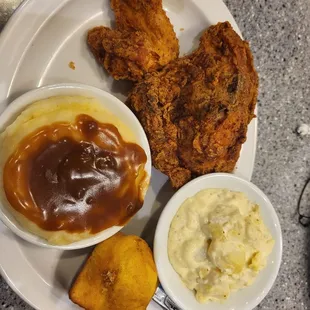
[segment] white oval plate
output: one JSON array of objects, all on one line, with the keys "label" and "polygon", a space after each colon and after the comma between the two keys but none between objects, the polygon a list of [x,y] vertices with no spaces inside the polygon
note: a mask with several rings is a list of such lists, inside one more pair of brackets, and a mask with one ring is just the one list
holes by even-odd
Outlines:
[{"label": "white oval plate", "polygon": [[[196,178],[181,188],[170,200],[167,204],[159,220],[156,230],[154,245],[154,255],[160,281],[162,286],[173,301],[183,309],[194,310],[250,310],[257,306],[264,298],[271,288],[277,276],[280,267],[282,256],[282,235],[279,220],[273,206],[266,195],[252,183],[231,174],[219,173],[215,173]],[[193,293],[185,287],[179,276],[175,271],[169,261],[168,253],[167,249],[168,245],[168,236],[171,222],[179,208],[186,199],[193,196],[202,190],[210,188],[222,188],[245,193],[249,200],[259,205],[261,215],[275,242],[274,248],[268,258],[266,267],[260,272],[252,285],[231,294],[231,296],[223,303],[212,302],[203,304],[198,303],[195,298]]]},{"label": "white oval plate", "polygon": [[[123,92],[129,84],[114,81],[98,65],[87,48],[85,41],[86,31],[96,25],[111,25],[114,17],[109,5],[109,0],[26,0],[18,9],[0,35],[0,70],[1,74],[0,91],[0,113],[4,110],[7,104],[20,95],[29,90],[43,85],[73,82],[86,84],[100,88],[110,92],[121,100],[125,99]],[[67,292],[72,280],[90,249],[65,252],[57,250],[39,248],[17,238],[0,223],[0,246],[1,250],[0,261],[1,273],[16,293],[36,309],[49,310],[60,309],[65,310],[79,308],[70,302]],[[192,50],[198,43],[201,32],[207,27],[220,21],[230,21],[236,31],[240,32],[231,14],[221,0],[164,0],[164,6],[180,41],[181,55]],[[125,232],[140,235],[152,244],[156,223],[163,207],[174,193],[167,181],[167,177],[153,168],[151,185],[146,198],[145,205],[124,230]],[[242,149],[235,173],[249,181],[253,170],[256,147],[256,118],[248,127],[248,138]],[[147,310],[162,309],[152,301]],[[68,65],[72,60],[77,68],[73,71]]]}]

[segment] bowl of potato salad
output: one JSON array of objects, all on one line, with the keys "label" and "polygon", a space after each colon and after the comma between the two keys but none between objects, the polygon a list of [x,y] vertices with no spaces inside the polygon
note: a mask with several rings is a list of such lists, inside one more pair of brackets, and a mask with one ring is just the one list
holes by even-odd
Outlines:
[{"label": "bowl of potato salad", "polygon": [[267,294],[276,279],[280,266],[282,254],[282,238],[280,224],[276,213],[271,203],[265,194],[253,184],[232,174],[216,173],[203,176],[193,180],[183,187],[173,196],[164,209],[157,226],[154,243],[154,254],[160,281],[166,292],[181,309],[210,310],[222,310],[231,309],[246,310],[253,309]]}]

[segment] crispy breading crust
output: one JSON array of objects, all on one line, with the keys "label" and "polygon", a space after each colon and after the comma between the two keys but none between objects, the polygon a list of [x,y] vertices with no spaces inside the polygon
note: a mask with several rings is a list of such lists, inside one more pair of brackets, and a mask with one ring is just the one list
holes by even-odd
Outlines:
[{"label": "crispy breading crust", "polygon": [[132,91],[126,102],[136,114],[145,130],[151,145],[153,165],[158,169],[170,177],[173,187],[178,188],[194,177],[213,172],[232,172],[239,157],[241,146],[246,140],[247,126],[253,117],[257,98],[258,84],[258,76],[253,64],[253,58],[248,43],[241,39],[228,22],[212,26],[206,30],[201,38],[199,48],[191,54],[170,63],[159,72],[155,72],[147,75],[146,79],[138,83]]},{"label": "crispy breading crust", "polygon": [[137,81],[142,79],[146,73],[156,71],[178,57],[179,51],[178,40],[169,19],[162,7],[162,0],[111,0],[111,6],[114,11],[116,19],[116,29],[113,30],[107,27],[96,27],[90,30],[88,34],[87,41],[91,50],[98,61],[116,80],[123,79]]}]

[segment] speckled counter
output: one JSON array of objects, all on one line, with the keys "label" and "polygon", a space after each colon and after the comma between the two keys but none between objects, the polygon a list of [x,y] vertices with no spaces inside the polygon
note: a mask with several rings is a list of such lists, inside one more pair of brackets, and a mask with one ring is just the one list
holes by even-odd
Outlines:
[{"label": "speckled counter", "polygon": [[[310,135],[300,139],[295,130],[299,123],[310,123],[310,64],[309,60],[310,48],[310,0],[283,1],[277,0],[226,0],[227,5],[234,16],[245,38],[250,41],[260,78],[260,91],[258,105],[258,140],[255,170],[252,181],[256,184],[269,196],[277,211],[281,222],[284,240],[283,261],[276,283],[266,298],[257,308],[270,310],[285,309],[310,309],[310,260],[310,228],[304,228],[298,224],[298,218],[296,212],[296,206],[300,192],[306,180],[310,175]],[[17,297],[0,277],[0,309],[32,309]],[[4,12],[3,7],[7,4],[17,5],[20,0],[0,0],[0,22],[4,22],[10,14],[10,10]]]}]

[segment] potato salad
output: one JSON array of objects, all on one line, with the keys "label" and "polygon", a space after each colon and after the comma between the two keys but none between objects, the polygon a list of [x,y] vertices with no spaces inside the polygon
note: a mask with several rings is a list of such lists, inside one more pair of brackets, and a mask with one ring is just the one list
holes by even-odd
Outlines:
[{"label": "potato salad", "polygon": [[261,218],[259,206],[251,202],[244,193],[231,191],[226,189],[206,189],[187,199],[180,207],[172,221],[170,228],[168,240],[168,253],[171,264],[186,286],[195,293],[196,298],[199,302],[220,301],[227,299],[232,292],[251,285],[259,273],[266,265],[267,259],[273,248],[274,241],[269,231]]}]

